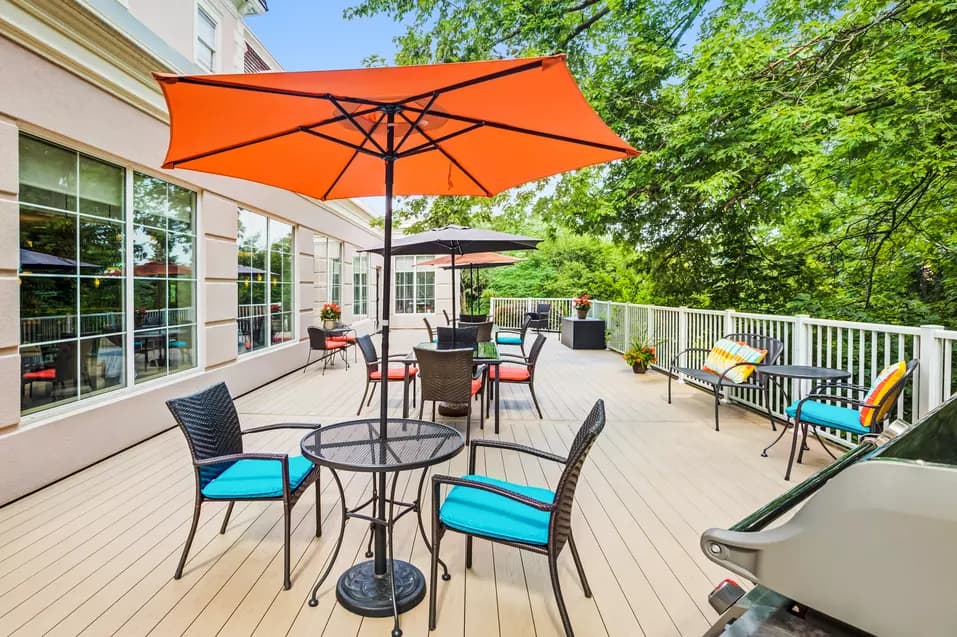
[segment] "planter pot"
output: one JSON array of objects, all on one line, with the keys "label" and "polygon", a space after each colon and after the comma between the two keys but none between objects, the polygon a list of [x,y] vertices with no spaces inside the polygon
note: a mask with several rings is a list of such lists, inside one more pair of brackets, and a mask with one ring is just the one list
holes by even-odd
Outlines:
[{"label": "planter pot", "polygon": [[335,320],[323,320],[323,328],[327,330],[335,329],[337,325],[337,321]]},{"label": "planter pot", "polygon": [[583,310],[582,309],[578,309],[577,311],[577,315],[579,319],[586,319],[588,315],[588,311],[587,309]]},{"label": "planter pot", "polygon": [[635,363],[632,367],[634,374],[644,374],[647,370],[647,366],[641,363]]}]

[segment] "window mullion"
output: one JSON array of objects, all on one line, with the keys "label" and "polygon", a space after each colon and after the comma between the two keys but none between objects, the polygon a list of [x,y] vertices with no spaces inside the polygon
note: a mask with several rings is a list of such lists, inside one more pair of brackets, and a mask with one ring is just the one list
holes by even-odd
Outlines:
[{"label": "window mullion", "polygon": [[125,277],[125,313],[126,371],[124,385],[128,387],[135,385],[135,322],[134,275],[133,220],[133,171],[128,168],[125,172],[124,215],[125,237],[124,273]]}]

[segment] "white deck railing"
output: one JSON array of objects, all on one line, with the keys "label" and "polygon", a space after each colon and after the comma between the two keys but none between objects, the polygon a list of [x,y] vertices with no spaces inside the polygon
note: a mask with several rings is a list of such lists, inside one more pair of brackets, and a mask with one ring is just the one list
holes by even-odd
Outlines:
[{"label": "white deck railing", "polygon": [[[589,315],[606,320],[607,348],[622,353],[634,339],[645,338],[658,344],[658,361],[655,367],[664,370],[679,352],[690,347],[708,348],[724,334],[740,332],[757,333],[778,338],[786,344],[781,363],[817,365],[844,369],[852,374],[849,382],[867,386],[883,367],[897,360],[920,359],[920,366],[897,406],[897,417],[913,422],[957,392],[957,333],[936,325],[904,326],[818,319],[805,315],[785,316],[739,312],[594,301]],[[551,303],[549,330],[559,331],[562,317],[573,314],[572,298],[492,298],[490,312],[498,326],[518,329],[526,312],[535,310],[538,303]],[[762,410],[766,409],[762,393],[751,390],[735,390],[730,399]],[[780,389],[774,386],[771,396],[771,411],[783,419],[787,398]],[[806,382],[795,381],[787,389],[791,396],[799,396],[810,388]],[[686,354],[681,366],[694,366],[703,363],[703,355]],[[833,431],[829,437],[849,444],[850,438]]]}]

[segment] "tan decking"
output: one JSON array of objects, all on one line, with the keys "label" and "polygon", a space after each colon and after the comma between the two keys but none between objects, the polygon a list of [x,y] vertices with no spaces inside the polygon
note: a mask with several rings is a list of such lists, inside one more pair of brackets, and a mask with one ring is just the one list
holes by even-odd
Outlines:
[{"label": "tan decking", "polygon": [[[331,547],[339,524],[333,481],[323,479],[324,538],[314,538],[313,498],[307,494],[293,511],[293,590],[282,592],[282,509],[279,503],[238,503],[225,536],[217,534],[224,506],[207,504],[183,579],[171,580],[191,516],[194,484],[186,445],[179,430],[172,430],[0,510],[0,633],[7,635],[264,635],[387,636],[391,619],[362,619],[335,604],[335,576],[326,582],[317,609],[306,606],[307,595]],[[674,405],[665,404],[665,376],[653,373],[636,377],[615,353],[568,351],[551,334],[541,360],[537,385],[545,420],[536,418],[525,387],[503,389],[501,437],[564,453],[591,404],[600,396],[606,400],[608,424],[587,462],[576,497],[575,535],[595,597],[583,597],[569,554],[561,557],[563,589],[578,636],[701,635],[714,616],[705,599],[713,584],[728,575],[702,556],[697,540],[704,528],[731,524],[789,487],[782,479],[787,449],[784,440],[764,459],[758,452],[772,437],[767,421],[735,407],[723,407],[722,432],[713,432],[711,396],[678,384]],[[472,571],[464,570],[464,536],[449,534],[441,549],[454,577],[439,584],[438,636],[550,636],[562,633],[543,557],[477,540]],[[322,375],[317,367],[286,377],[237,401],[245,427],[281,421],[329,422],[354,416],[363,385],[362,363],[345,372],[340,363]],[[553,486],[558,476],[557,465],[497,451],[480,458],[480,471],[514,481]],[[428,555],[412,519],[406,518],[397,527],[396,552],[428,571]],[[334,575],[362,559],[368,526],[356,520],[350,523]],[[249,436],[248,448],[297,452],[300,431]],[[427,636],[427,603],[401,617],[406,636]],[[345,474],[347,498],[357,503],[371,485],[365,474]],[[826,455],[814,445],[805,466],[796,466],[796,481],[825,464]],[[465,472],[465,453],[436,470],[457,475]],[[395,340],[407,346],[420,338],[419,332],[404,332]],[[414,496],[415,480],[400,480],[406,501]],[[400,413],[401,387],[392,391],[394,413]]]}]

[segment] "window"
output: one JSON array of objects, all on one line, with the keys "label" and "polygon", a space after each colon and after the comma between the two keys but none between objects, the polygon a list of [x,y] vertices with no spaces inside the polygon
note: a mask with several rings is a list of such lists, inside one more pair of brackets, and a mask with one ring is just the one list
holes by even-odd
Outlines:
[{"label": "window", "polygon": [[403,256],[395,258],[396,279],[395,294],[395,313],[433,313],[435,304],[435,272],[431,270],[425,271],[415,265],[430,260],[434,257],[424,256]]},{"label": "window", "polygon": [[21,409],[25,414],[126,386],[125,291],[126,286],[125,175],[124,169],[28,136],[19,137],[20,172],[19,177],[19,260],[21,343]]},{"label": "window", "polygon": [[294,278],[293,263],[293,230],[291,225],[245,210],[240,210],[238,226],[238,350],[240,354],[292,340],[294,336],[294,318],[293,295]]},{"label": "window", "polygon": [[328,247],[329,261],[329,301],[341,306],[341,260],[342,242],[330,239]]},{"label": "window", "polygon": [[197,6],[195,59],[197,64],[203,69],[208,72],[214,72],[216,59],[216,42],[217,24],[202,7]]},{"label": "window", "polygon": [[368,313],[368,254],[360,254],[353,257],[353,280],[354,302],[353,314],[357,316],[366,316]]},{"label": "window", "polygon": [[133,268],[134,374],[136,383],[195,367],[196,308],[195,227],[195,197],[192,191],[151,176],[133,173]]}]

